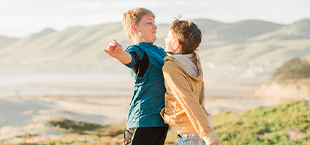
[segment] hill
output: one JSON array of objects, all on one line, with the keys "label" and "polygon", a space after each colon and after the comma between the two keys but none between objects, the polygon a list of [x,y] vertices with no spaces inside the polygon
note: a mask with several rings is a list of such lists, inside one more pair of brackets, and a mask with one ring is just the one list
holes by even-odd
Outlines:
[{"label": "hill", "polygon": [[249,41],[264,42],[264,41],[273,40],[289,40],[306,39],[310,39],[310,19],[305,19],[298,21],[290,25],[285,26],[275,31],[267,33],[264,34],[250,39]]},{"label": "hill", "polygon": [[[309,119],[310,115],[309,110],[309,104],[305,101],[296,101],[293,102],[272,107],[258,107],[252,110],[247,111],[241,114],[237,115],[230,112],[224,112],[214,117],[213,116],[214,127],[216,128],[216,132],[220,139],[221,144],[225,145],[250,144],[310,144],[310,138]],[[305,136],[301,136],[300,138],[292,140],[288,132],[292,129],[297,130],[301,132],[305,132]],[[307,139],[307,134],[309,135]]]},{"label": "hill", "polygon": [[[207,19],[194,19],[193,21],[199,26],[203,33],[203,39],[198,52],[201,56],[203,63],[213,63],[217,65],[224,64],[242,65],[257,64],[262,65],[267,64],[278,65],[291,58],[302,56],[310,57],[310,19],[301,20],[289,25],[285,25],[257,20],[248,20],[232,23],[224,23]],[[0,37],[0,53],[0,65],[9,65],[14,67],[39,66],[43,69],[47,62],[51,63],[50,66],[57,67],[65,64],[78,66],[97,65],[103,66],[102,64],[115,66],[117,62],[104,53],[103,50],[112,39],[116,39],[125,48],[133,43],[126,37],[123,31],[121,23],[111,23],[87,27],[74,27],[58,32],[49,28],[43,30],[26,38],[18,39],[5,39]],[[170,24],[159,24],[157,30],[157,40],[154,44],[165,47],[164,39],[168,31]]]},{"label": "hill", "polygon": [[124,36],[121,24],[105,24],[103,25],[95,26],[86,28],[80,27],[68,28],[67,30],[60,32],[56,32],[49,30],[44,30],[36,34],[34,34],[26,38],[20,40],[2,50],[1,55],[2,58],[6,58],[17,59],[22,57],[24,59],[63,59],[71,58],[72,59],[102,59],[103,51],[101,52],[103,48],[113,37],[118,36],[122,42]]},{"label": "hill", "polygon": [[237,23],[226,24],[211,30],[212,31],[206,32],[206,40],[209,42],[217,41],[229,43],[240,43],[245,41],[249,38],[256,36],[258,36],[262,34],[274,31],[278,29],[284,25],[268,22],[266,22],[258,20],[244,20],[246,21],[235,22]]},{"label": "hill", "polygon": [[294,58],[292,59],[284,62],[284,63],[281,67],[277,68],[273,75],[272,76],[272,80],[259,86],[255,91],[254,95],[260,99],[261,100],[272,102],[289,102],[295,100],[301,99],[305,99],[310,97],[310,65],[308,61],[298,58]]},{"label": "hill", "polygon": [[16,38],[11,38],[3,36],[0,36],[0,49],[1,49],[10,45],[14,43],[20,39]]},{"label": "hill", "polygon": [[[301,20],[292,24],[282,26],[270,23],[267,23],[266,28],[269,29],[262,30],[262,28],[252,27],[256,29],[261,29],[259,32],[263,31],[266,33],[249,33],[252,32],[248,30],[249,34],[244,33],[240,32],[233,34],[240,34],[235,36],[236,38],[231,37],[232,39],[236,39],[244,40],[244,42],[223,44],[216,46],[210,47],[212,48],[201,52],[202,57],[204,61],[219,63],[245,64],[249,63],[260,64],[273,64],[277,66],[281,65],[285,61],[292,58],[301,56],[308,57],[310,56],[310,30],[310,22],[309,18],[304,20]],[[226,36],[229,36],[229,34],[225,32]],[[249,38],[242,37],[243,36],[247,36]]]}]

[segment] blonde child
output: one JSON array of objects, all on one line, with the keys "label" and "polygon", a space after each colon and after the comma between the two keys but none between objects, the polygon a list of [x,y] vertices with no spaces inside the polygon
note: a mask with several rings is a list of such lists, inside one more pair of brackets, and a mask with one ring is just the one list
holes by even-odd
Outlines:
[{"label": "blonde child", "polygon": [[162,72],[162,67],[164,63],[163,59],[166,55],[165,50],[153,44],[157,39],[155,35],[157,27],[155,24],[155,16],[150,10],[143,8],[134,8],[123,14],[123,28],[128,37],[133,41],[134,45],[129,46],[124,52],[121,45],[115,40],[112,41],[104,51],[112,57],[116,58],[128,68],[135,81],[134,87],[134,91],[131,102],[129,106],[129,110],[124,137],[124,145],[163,145],[168,131],[168,125],[164,123],[164,122],[160,115],[160,111],[164,107],[165,101],[165,89],[164,80]]}]

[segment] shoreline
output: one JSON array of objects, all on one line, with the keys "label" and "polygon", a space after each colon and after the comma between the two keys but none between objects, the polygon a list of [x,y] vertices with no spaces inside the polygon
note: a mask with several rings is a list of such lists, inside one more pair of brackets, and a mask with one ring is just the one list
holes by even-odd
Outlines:
[{"label": "shoreline", "polygon": [[[8,125],[14,125],[15,120],[19,120],[20,124],[26,125],[26,122],[33,122],[54,116],[66,117],[80,119],[86,118],[86,120],[95,122],[103,125],[116,122],[121,121],[127,118],[128,108],[132,95],[44,95],[33,95],[11,96],[2,95],[0,98],[0,127],[5,126],[3,122]],[[219,94],[209,95],[205,97],[205,107],[213,116],[224,111],[234,111],[238,112],[250,109],[260,105],[265,106],[269,106],[271,105],[259,100],[259,98],[255,97],[253,93],[236,93],[232,94]],[[10,123],[9,124],[10,120],[14,122]]]},{"label": "shoreline", "polygon": [[[128,108],[131,99],[131,95],[49,95],[45,96],[39,95],[33,95],[27,96],[0,96],[0,145],[2,140],[4,140],[18,136],[40,132],[41,136],[33,137],[38,139],[43,138],[61,138],[65,133],[45,124],[46,121],[53,120],[61,118],[104,125],[116,124],[125,122],[128,114]],[[238,113],[255,108],[261,104],[256,97],[253,97],[251,93],[240,93],[238,94],[221,94],[209,95],[205,99],[205,106],[208,112],[213,116],[225,111],[230,111]]]}]

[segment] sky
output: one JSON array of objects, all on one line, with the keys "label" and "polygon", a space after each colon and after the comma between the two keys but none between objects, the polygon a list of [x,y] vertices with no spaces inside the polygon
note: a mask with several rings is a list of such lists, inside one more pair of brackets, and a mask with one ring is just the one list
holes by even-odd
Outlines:
[{"label": "sky", "polygon": [[156,24],[166,23],[170,23],[181,13],[183,18],[188,20],[192,19],[201,18],[210,19],[226,23],[232,23],[244,20],[254,19],[283,24],[290,24],[305,18],[310,19],[310,0],[0,0],[0,36],[22,38],[41,31],[46,28],[51,28],[57,31],[62,31],[68,28],[80,26],[87,27],[107,23],[121,22],[123,13],[135,7],[144,7],[151,10],[155,15]]}]

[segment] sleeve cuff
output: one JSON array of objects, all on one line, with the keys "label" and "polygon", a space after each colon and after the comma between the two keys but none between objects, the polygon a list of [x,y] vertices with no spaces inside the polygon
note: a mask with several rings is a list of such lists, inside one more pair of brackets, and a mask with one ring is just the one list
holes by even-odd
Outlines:
[{"label": "sleeve cuff", "polygon": [[219,139],[216,134],[212,131],[213,132],[208,133],[205,137],[202,138],[204,139],[205,143],[210,144],[211,144],[219,140]]},{"label": "sleeve cuff", "polygon": [[132,58],[130,63],[126,64],[123,64],[126,66],[130,68],[134,67],[135,63],[135,59],[132,53],[130,53],[130,54]]}]

